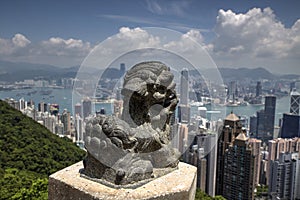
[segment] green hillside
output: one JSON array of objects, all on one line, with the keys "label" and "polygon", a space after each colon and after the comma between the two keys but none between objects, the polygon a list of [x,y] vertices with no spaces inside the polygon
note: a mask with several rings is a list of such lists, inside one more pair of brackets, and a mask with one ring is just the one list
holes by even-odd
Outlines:
[{"label": "green hillside", "polygon": [[30,118],[24,115],[20,112],[10,107],[7,103],[0,100],[0,199],[47,199],[47,194],[48,176],[53,173],[63,168],[83,159],[85,152],[79,148],[68,139],[64,138],[60,138],[49,131],[44,127]]}]

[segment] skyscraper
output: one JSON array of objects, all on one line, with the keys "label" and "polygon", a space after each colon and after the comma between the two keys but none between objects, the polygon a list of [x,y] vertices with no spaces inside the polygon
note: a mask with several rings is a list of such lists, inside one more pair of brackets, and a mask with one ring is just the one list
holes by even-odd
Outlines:
[{"label": "skyscraper", "polygon": [[180,91],[180,99],[178,109],[178,116],[179,122],[188,124],[190,120],[190,107],[188,103],[189,101],[189,74],[188,70],[184,68],[181,72]]},{"label": "skyscraper", "polygon": [[298,153],[300,157],[300,138],[288,138],[290,139],[276,138],[278,139],[269,140],[268,145],[268,150],[269,152],[268,157],[267,168],[266,173],[267,183],[269,182],[270,172],[270,167],[271,161],[274,161],[279,159],[279,157],[280,153],[284,153],[289,152],[289,153],[298,152]]},{"label": "skyscraper", "polygon": [[300,137],[300,116],[292,114],[284,113],[283,116],[281,129],[280,133],[280,137],[283,138],[287,138]]},{"label": "skyscraper", "polygon": [[124,75],[126,70],[125,63],[121,63],[120,66],[120,71],[122,77]]},{"label": "skyscraper", "polygon": [[300,93],[299,93],[294,89],[296,88],[294,88],[290,95],[291,95],[290,106],[290,113],[292,114],[299,115],[300,103]]},{"label": "skyscraper", "polygon": [[296,82],[291,82],[290,85],[290,92],[292,92],[296,87]]},{"label": "skyscraper", "polygon": [[250,134],[256,137],[257,135],[257,117],[255,116],[250,116],[250,123],[249,130]]},{"label": "skyscraper", "polygon": [[92,104],[90,99],[84,99],[82,103],[83,111],[83,119],[84,119],[89,116],[92,112]]},{"label": "skyscraper", "polygon": [[251,145],[252,149],[252,154],[255,158],[255,167],[254,165],[255,171],[254,176],[254,181],[255,185],[258,185],[260,181],[260,177],[261,165],[262,158],[261,145],[262,141],[255,138],[250,138],[248,141],[249,145]]},{"label": "skyscraper", "polygon": [[75,117],[77,113],[81,118],[82,116],[82,105],[79,103],[78,102],[75,106],[74,111],[75,112],[74,115]]},{"label": "skyscraper", "polygon": [[265,111],[263,110],[259,110],[258,112],[257,110],[256,116],[257,114],[256,121],[257,122],[256,129],[256,137],[259,139],[263,139],[265,132]]},{"label": "skyscraper", "polygon": [[259,97],[262,93],[262,86],[260,81],[258,81],[256,87],[256,97]]},{"label": "skyscraper", "polygon": [[41,112],[47,112],[48,110],[48,104],[44,102],[40,102],[38,105],[38,111]]},{"label": "skyscraper", "polygon": [[83,138],[84,128],[84,123],[81,117],[77,114],[75,116],[75,124],[76,136],[75,134],[76,143],[78,146],[83,147],[83,140],[84,142]]},{"label": "skyscraper", "polygon": [[224,176],[222,183],[223,183],[223,189],[222,196],[227,199],[234,200],[239,200],[241,199],[246,200],[250,200],[254,199],[255,179],[256,175],[255,168],[255,157],[252,151],[253,151],[252,147],[248,143],[248,137],[246,137],[245,132],[241,132],[235,139],[233,143],[229,146],[225,153],[224,166],[224,172],[223,176]]},{"label": "skyscraper", "polygon": [[265,118],[264,127],[265,131],[262,139],[263,141],[267,141],[273,139],[274,129],[275,116],[276,102],[276,97],[274,96],[266,96],[265,99]]},{"label": "skyscraper", "polygon": [[237,83],[236,81],[232,81],[229,83],[228,90],[228,99],[232,100],[234,104],[236,98],[238,95]]},{"label": "skyscraper", "polygon": [[178,131],[179,132],[178,137],[179,135],[178,140],[178,149],[181,153],[181,154],[185,153],[185,152],[187,148],[188,132],[188,128],[186,124],[179,124]]},{"label": "skyscraper", "polygon": [[188,124],[190,121],[190,107],[191,106],[187,105],[180,104],[178,107],[178,121],[182,123]]},{"label": "skyscraper", "polygon": [[180,90],[180,104],[187,105],[188,105],[188,99],[189,89],[188,91],[189,87],[189,73],[187,69],[185,67],[181,72]]},{"label": "skyscraper", "polygon": [[189,159],[189,163],[197,167],[197,187],[204,191],[211,196],[215,196],[216,171],[216,163],[217,149],[216,145],[217,139],[217,134],[207,134],[204,129],[199,129],[200,133],[197,133],[191,146],[190,151]]},{"label": "skyscraper", "polygon": [[288,200],[300,199],[300,165],[300,161],[297,153],[280,153],[279,160],[271,161],[270,166],[270,175],[268,192],[270,198],[275,199],[290,199]]},{"label": "skyscraper", "polygon": [[223,194],[223,190],[224,184],[223,186],[224,172],[224,165],[225,153],[226,151],[233,142],[237,136],[241,133],[242,129],[242,127],[239,118],[233,113],[231,113],[225,118],[223,128],[217,143],[218,146],[217,151],[217,164],[216,185],[216,195],[221,195]]},{"label": "skyscraper", "polygon": [[61,120],[64,126],[64,135],[70,135],[71,133],[71,122],[70,113],[71,112],[67,111],[67,109],[64,109],[64,110],[61,116]]}]

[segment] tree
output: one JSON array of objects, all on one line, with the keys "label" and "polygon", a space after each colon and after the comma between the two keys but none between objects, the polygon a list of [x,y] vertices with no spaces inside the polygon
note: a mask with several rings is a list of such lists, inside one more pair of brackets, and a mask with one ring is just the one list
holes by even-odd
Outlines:
[{"label": "tree", "polygon": [[23,188],[13,196],[12,197],[11,199],[14,200],[47,200],[48,198],[48,194],[47,190],[48,184],[48,179],[44,178],[45,179],[36,179],[28,189],[27,188]]}]

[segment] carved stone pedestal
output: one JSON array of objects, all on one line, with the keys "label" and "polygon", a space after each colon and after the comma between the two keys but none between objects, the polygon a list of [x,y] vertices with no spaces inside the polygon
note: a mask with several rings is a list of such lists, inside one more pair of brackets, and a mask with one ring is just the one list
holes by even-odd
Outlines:
[{"label": "carved stone pedestal", "polygon": [[69,199],[76,200],[114,200],[118,199],[123,200],[162,200],[193,200],[195,196],[197,175],[195,167],[181,162],[178,165],[178,169],[164,176],[158,178],[141,186],[134,189],[115,189],[87,179],[80,176],[79,170],[83,168],[82,161],[53,174],[49,178],[49,200],[65,200]]}]

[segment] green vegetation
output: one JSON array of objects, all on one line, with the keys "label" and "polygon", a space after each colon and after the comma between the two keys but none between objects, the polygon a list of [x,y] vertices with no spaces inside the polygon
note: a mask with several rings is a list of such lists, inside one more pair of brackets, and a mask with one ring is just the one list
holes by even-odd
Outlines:
[{"label": "green vegetation", "polygon": [[262,186],[258,186],[256,187],[257,191],[255,195],[257,197],[263,197],[268,195],[268,186],[266,185],[260,185]]},{"label": "green vegetation", "polygon": [[195,200],[226,200],[224,197],[220,196],[218,196],[212,197],[208,195],[199,189],[197,189],[196,193]]},{"label": "green vegetation", "polygon": [[82,160],[85,155],[84,151],[80,149],[67,138],[60,138],[49,131],[46,128],[20,112],[12,108],[6,103],[0,100],[0,199],[47,199],[48,176],[53,173],[72,164]]}]

